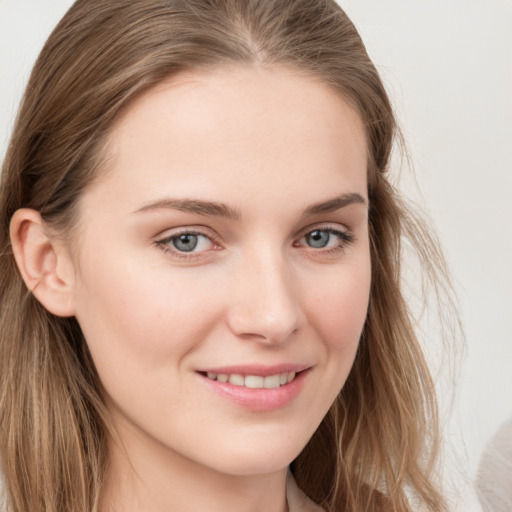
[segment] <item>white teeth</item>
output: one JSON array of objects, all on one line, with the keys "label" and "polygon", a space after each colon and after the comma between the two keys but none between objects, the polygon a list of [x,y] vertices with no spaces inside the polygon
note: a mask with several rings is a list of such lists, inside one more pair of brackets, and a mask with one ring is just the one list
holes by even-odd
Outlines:
[{"label": "white teeth", "polygon": [[241,375],[235,374],[231,374],[229,377],[229,383],[233,385],[242,386],[244,386],[244,377]]},{"label": "white teeth", "polygon": [[244,376],[240,374],[217,374],[213,372],[207,372],[207,377],[212,380],[216,380],[223,383],[228,383],[238,386],[243,386],[254,389],[274,389],[284,385],[294,380],[296,373],[294,372],[288,372],[262,377],[264,376],[248,375]]},{"label": "white teeth", "polygon": [[271,375],[273,376],[268,376],[264,378],[264,382],[263,387],[269,389],[276,388],[280,387],[280,375]]},{"label": "white teeth", "polygon": [[249,375],[245,377],[245,386],[249,388],[263,388],[264,386],[264,378],[260,376],[253,376]]}]

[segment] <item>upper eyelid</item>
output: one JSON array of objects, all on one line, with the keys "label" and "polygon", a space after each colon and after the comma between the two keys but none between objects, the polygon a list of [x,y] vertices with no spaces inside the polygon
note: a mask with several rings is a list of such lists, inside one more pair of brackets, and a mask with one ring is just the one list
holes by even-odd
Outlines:
[{"label": "upper eyelid", "polygon": [[331,227],[320,227],[311,230],[307,230],[303,235],[298,238],[298,240],[302,240],[304,238],[309,234],[315,231],[325,231],[331,234],[337,235],[342,241],[341,244],[349,244],[355,241],[356,237],[354,233],[347,229],[339,229]]},{"label": "upper eyelid", "polygon": [[[197,261],[204,257],[203,253],[208,253],[220,245],[210,236],[202,232],[195,231],[188,229],[189,230],[184,230],[161,237],[154,240],[153,245],[163,250],[163,252],[169,255],[174,259],[180,260],[184,262],[188,261],[189,262]],[[203,250],[197,252],[193,250],[189,252],[187,251],[181,251],[177,248],[173,246],[172,240],[186,234],[199,236],[203,236],[209,240],[213,247]]]},{"label": "upper eyelid", "polygon": [[303,232],[303,234],[299,237],[301,238],[316,231],[324,231],[335,234],[339,233],[346,234],[352,234],[351,231],[345,228],[338,228],[327,226],[322,226],[311,229],[309,229]]},{"label": "upper eyelid", "polygon": [[295,239],[301,238],[310,233],[316,230],[320,230],[333,231],[343,232],[349,234],[353,234],[353,231],[347,225],[339,223],[334,222],[332,223],[326,222],[324,223],[314,223],[307,226],[298,231],[294,238]]},{"label": "upper eyelid", "polygon": [[[176,228],[165,230],[155,237],[153,244],[158,247],[163,248],[164,252],[172,254],[176,257],[178,257],[183,260],[188,259],[193,260],[201,257],[202,254],[210,251],[221,246],[218,237],[205,233],[204,228],[199,230],[195,228],[187,227],[180,228]],[[209,240],[213,247],[206,250],[186,252],[187,251],[181,251],[173,246],[172,240],[186,234],[189,234],[199,236],[203,236]]]},{"label": "upper eyelid", "polygon": [[203,235],[209,238],[213,241],[216,241],[219,237],[214,231],[209,228],[205,226],[182,226],[174,228],[169,228],[162,231],[158,234],[153,237],[158,241],[169,239],[185,234]]},{"label": "upper eyelid", "polygon": [[[212,239],[212,241],[218,241],[221,237],[213,230],[207,226],[197,225],[193,225],[191,226],[181,226],[173,228],[169,228],[162,231],[158,234],[154,236],[154,239],[159,240],[171,239],[171,238],[185,234],[191,234],[202,235]],[[351,229],[346,225],[338,223],[313,223],[297,231],[291,238],[295,240],[304,236],[316,230],[338,231],[353,234]]]}]

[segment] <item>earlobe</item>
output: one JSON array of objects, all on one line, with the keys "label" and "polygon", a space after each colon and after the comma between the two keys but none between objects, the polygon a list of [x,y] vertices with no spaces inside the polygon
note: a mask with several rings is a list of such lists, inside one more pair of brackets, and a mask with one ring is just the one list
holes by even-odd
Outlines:
[{"label": "earlobe", "polygon": [[73,295],[74,279],[71,262],[68,252],[65,248],[63,242],[50,236],[43,219],[37,211],[30,209],[18,209],[12,217],[10,225],[10,235],[14,256],[21,275],[28,288],[40,303],[49,311],[58,316],[71,316],[75,315]]}]

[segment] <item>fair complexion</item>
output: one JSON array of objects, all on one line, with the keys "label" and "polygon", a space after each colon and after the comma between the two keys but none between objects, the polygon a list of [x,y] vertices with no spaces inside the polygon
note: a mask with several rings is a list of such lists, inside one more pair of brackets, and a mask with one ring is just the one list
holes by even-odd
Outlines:
[{"label": "fair complexion", "polygon": [[[196,511],[285,512],[287,467],[309,440],[345,382],[353,362],[367,311],[370,283],[365,137],[361,122],[354,110],[327,86],[290,70],[239,67],[177,76],[140,96],[114,125],[108,141],[109,167],[84,193],[79,204],[80,221],[72,254],[58,241],[48,243],[42,280],[36,295],[50,310],[57,299],[56,313],[76,315],[104,386],[118,439],[110,442],[110,460],[102,501],[103,511]],[[29,248],[30,232],[36,240],[45,240],[35,212],[19,211],[12,228],[19,263]],[[61,294],[45,295],[45,282],[60,269],[52,284]],[[313,510],[303,502],[297,509]]]}]

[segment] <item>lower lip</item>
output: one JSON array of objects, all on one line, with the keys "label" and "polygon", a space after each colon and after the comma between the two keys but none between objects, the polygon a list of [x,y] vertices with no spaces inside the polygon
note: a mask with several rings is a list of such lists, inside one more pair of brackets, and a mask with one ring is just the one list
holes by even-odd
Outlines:
[{"label": "lower lip", "polygon": [[311,370],[307,369],[297,374],[293,381],[277,388],[268,389],[264,388],[259,388],[255,389],[212,380],[202,374],[198,374],[209,388],[216,393],[237,405],[254,412],[264,412],[277,410],[286,406],[292,402],[299,394],[303,386],[305,379]]}]

